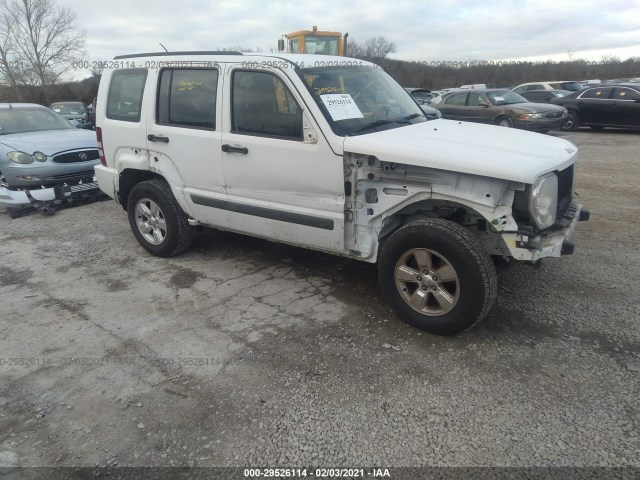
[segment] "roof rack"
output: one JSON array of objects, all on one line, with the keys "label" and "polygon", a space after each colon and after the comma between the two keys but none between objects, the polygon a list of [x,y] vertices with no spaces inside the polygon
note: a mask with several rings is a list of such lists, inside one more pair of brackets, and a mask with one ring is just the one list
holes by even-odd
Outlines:
[{"label": "roof rack", "polygon": [[193,55],[243,55],[243,52],[229,51],[179,51],[175,52],[155,52],[134,54],[114,56],[114,60],[130,58],[144,57],[165,56]]}]

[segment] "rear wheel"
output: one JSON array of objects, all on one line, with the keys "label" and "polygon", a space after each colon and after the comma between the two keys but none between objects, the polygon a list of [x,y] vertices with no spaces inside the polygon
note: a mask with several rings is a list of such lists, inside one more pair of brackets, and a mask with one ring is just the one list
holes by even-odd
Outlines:
[{"label": "rear wheel", "polygon": [[577,113],[573,110],[569,110],[568,113],[567,119],[561,128],[564,131],[574,131],[578,129],[579,123],[579,117]]},{"label": "rear wheel", "polygon": [[454,335],[471,328],[487,314],[495,299],[497,290],[496,270],[491,259],[475,236],[466,229],[455,223],[441,219],[424,219],[405,225],[392,234],[385,243],[380,254],[378,269],[379,281],[384,294],[393,307],[413,326],[431,333],[442,335]]},{"label": "rear wheel", "polygon": [[498,119],[497,124],[498,126],[512,128],[514,125],[513,120],[508,116],[503,116]]},{"label": "rear wheel", "polygon": [[193,239],[194,229],[189,225],[187,216],[181,209],[167,184],[160,180],[149,180],[137,184],[131,191],[128,198],[128,216],[131,228],[137,240],[146,250],[155,255],[163,257],[174,256],[188,249]]}]

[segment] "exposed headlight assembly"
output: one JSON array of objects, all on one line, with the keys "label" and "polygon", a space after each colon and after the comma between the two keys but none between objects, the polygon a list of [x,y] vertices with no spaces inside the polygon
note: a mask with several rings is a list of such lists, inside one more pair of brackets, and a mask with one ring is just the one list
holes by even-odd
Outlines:
[{"label": "exposed headlight assembly", "polygon": [[23,152],[14,151],[7,154],[8,158],[16,163],[23,164],[29,164],[34,162],[34,158],[30,155],[27,154]]},{"label": "exposed headlight assembly", "polygon": [[558,196],[558,179],[556,175],[552,173],[538,178],[533,185],[529,202],[529,210],[532,217],[537,226],[540,230],[545,229],[553,225],[556,220]]}]

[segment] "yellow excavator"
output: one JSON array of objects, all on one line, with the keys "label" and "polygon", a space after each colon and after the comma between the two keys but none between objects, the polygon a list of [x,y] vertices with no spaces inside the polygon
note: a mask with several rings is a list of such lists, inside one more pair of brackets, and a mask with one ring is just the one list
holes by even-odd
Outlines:
[{"label": "yellow excavator", "polygon": [[278,41],[278,50],[290,53],[347,56],[347,44],[348,32],[343,35],[339,32],[321,31],[317,29],[317,26],[313,26],[312,30],[303,30],[283,35],[283,38]]}]

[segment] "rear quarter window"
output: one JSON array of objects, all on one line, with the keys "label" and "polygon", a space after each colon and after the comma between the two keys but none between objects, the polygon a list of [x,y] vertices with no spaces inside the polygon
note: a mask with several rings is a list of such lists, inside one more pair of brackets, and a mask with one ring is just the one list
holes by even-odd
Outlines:
[{"label": "rear quarter window", "polygon": [[141,117],[141,109],[147,73],[147,69],[127,69],[125,70],[117,70],[112,73],[108,94],[106,114],[107,118],[115,120],[134,122],[139,122]]}]

